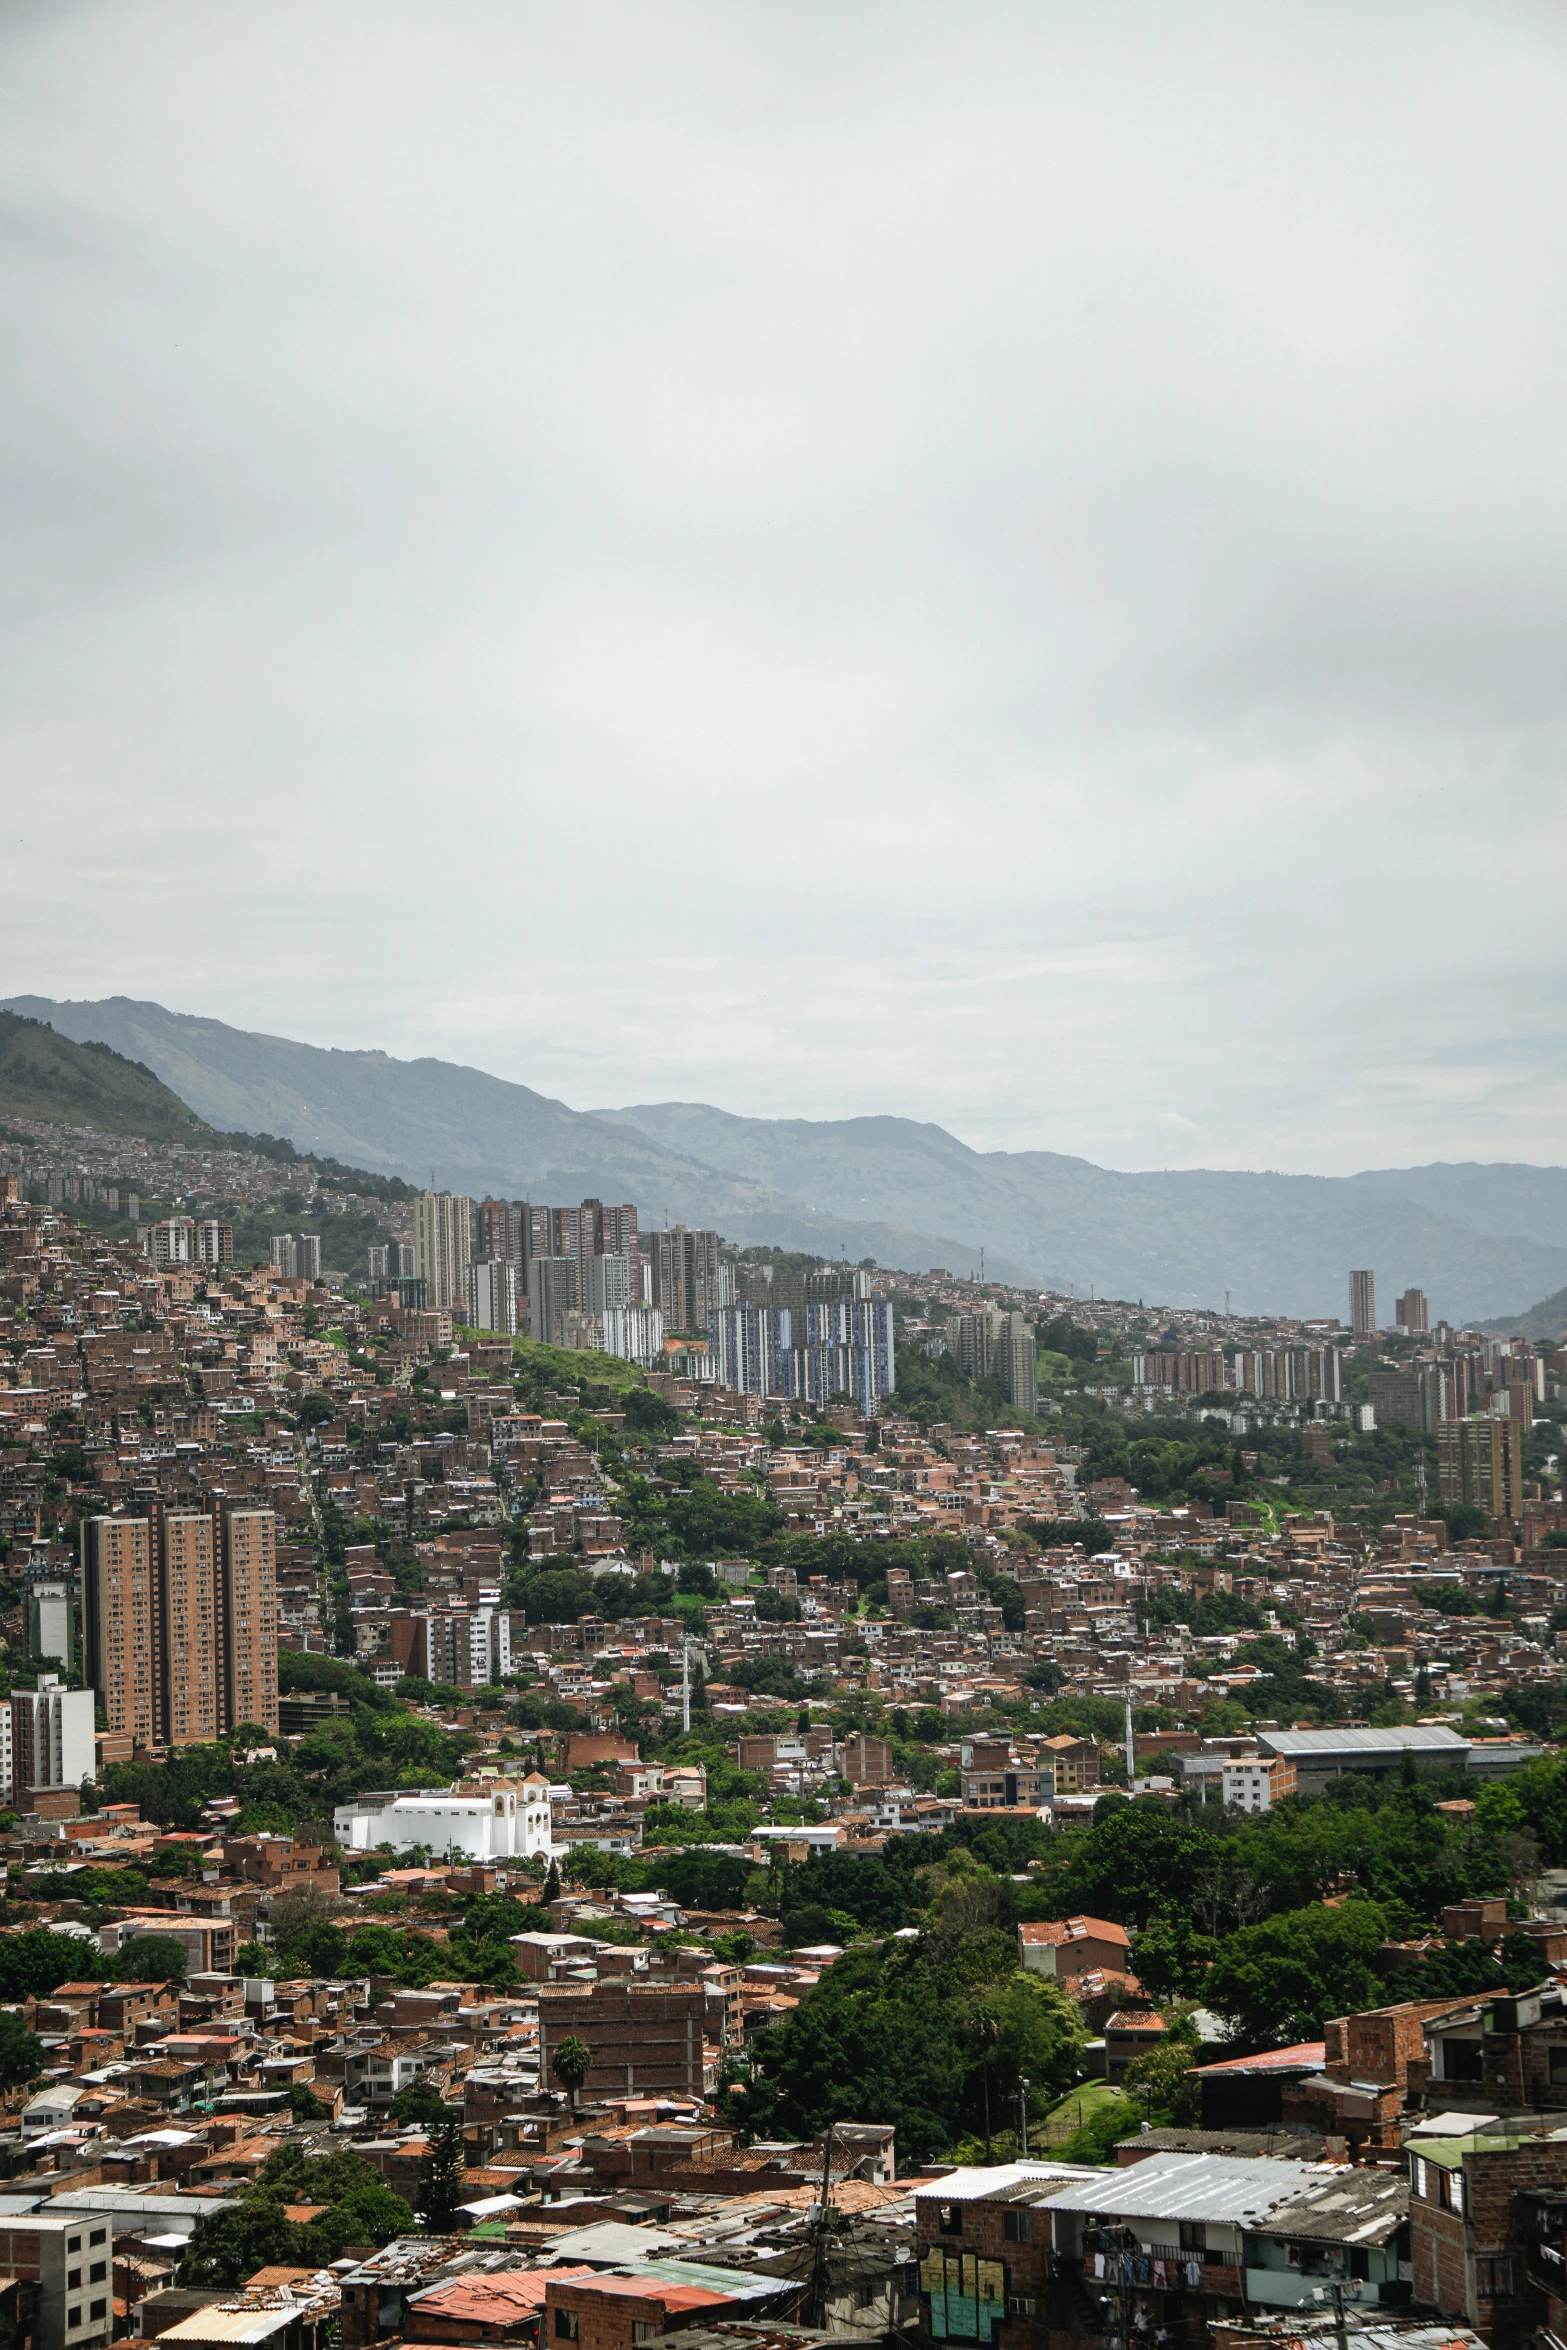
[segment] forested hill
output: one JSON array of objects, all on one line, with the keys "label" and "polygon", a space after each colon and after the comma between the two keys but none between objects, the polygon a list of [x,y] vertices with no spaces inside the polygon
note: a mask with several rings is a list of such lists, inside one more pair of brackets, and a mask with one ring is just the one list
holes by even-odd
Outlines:
[{"label": "forested hill", "polygon": [[74,1042],[42,1021],[0,1011],[0,1118],[23,1117],[166,1142],[208,1137],[212,1130],[144,1064],[127,1058],[101,1042]]}]

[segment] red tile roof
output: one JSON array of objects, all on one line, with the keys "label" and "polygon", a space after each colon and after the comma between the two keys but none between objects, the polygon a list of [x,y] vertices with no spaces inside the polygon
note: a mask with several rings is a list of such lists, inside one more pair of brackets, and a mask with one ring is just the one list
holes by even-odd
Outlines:
[{"label": "red tile roof", "polygon": [[1261,2073],[1270,2071],[1319,2069],[1325,2064],[1325,2042],[1310,2042],[1194,2068],[1201,2075],[1248,2072]]},{"label": "red tile roof", "polygon": [[1020,1925],[1019,1934],[1024,1943],[1039,1946],[1058,1946],[1089,1938],[1106,1941],[1130,1950],[1130,1939],[1125,1929],[1116,1923],[1083,1916],[1077,1916],[1063,1920],[1030,1922]]}]

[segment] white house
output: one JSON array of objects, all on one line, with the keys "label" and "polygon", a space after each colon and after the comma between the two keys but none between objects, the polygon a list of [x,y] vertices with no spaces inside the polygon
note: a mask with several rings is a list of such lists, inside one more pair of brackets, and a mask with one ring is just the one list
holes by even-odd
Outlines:
[{"label": "white house", "polygon": [[456,1786],[368,1794],[334,1810],[334,1833],[337,1843],[346,1851],[370,1851],[387,1844],[399,1852],[422,1846],[434,1854],[484,1861],[520,1859],[552,1852],[549,1783],[535,1772],[519,1784],[459,1792]]}]

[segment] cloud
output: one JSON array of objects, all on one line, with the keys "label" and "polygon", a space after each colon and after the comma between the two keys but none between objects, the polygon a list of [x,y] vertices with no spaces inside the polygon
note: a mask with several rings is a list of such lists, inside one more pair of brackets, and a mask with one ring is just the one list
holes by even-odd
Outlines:
[{"label": "cloud", "polygon": [[1526,6],[1010,6],[424,5],[154,4],[13,10],[1,21],[0,486],[8,513],[0,746],[6,777],[0,898],[14,986],[76,996],[124,990],[277,1032],[474,1060],[578,1103],[701,1097],[755,1113],[934,1117],[979,1144],[1325,1171],[1422,1157],[1563,1157],[1557,879],[1566,850],[1564,636],[1567,46],[1555,15]]}]

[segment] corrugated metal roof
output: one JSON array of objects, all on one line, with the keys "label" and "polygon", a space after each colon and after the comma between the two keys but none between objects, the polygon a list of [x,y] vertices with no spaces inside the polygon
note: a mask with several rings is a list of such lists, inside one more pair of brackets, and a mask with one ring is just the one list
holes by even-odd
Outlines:
[{"label": "corrugated metal roof", "polygon": [[1272,2231],[1293,2238],[1341,2243],[1371,2244],[1385,2242],[1408,2216],[1410,2193],[1407,2179],[1396,2173],[1369,2168],[1355,2170],[1338,2166],[1314,2179],[1274,2210],[1269,2224]]},{"label": "corrugated metal roof", "polygon": [[1034,2187],[1051,2191],[1075,2181],[1102,2177],[1103,2173],[1081,2166],[1062,2164],[1011,2163],[1006,2165],[965,2167],[938,2179],[923,2181],[909,2190],[910,2200],[948,2202],[996,2199],[1016,2200],[1020,2192]]},{"label": "corrugated metal roof", "polygon": [[1253,2225],[1267,2218],[1278,2204],[1303,2187],[1313,2175],[1308,2165],[1274,2158],[1249,2159],[1214,2156],[1155,2155],[1127,2169],[1099,2172],[1049,2199],[1053,2208],[1113,2218],[1143,2218],[1166,2222],[1192,2219]]},{"label": "corrugated metal roof", "polygon": [[1342,1754],[1396,1755],[1409,1751],[1467,1754],[1470,1744],[1444,1725],[1420,1725],[1403,1728],[1382,1728],[1265,1732],[1258,1735],[1259,1749],[1299,1761]]}]

